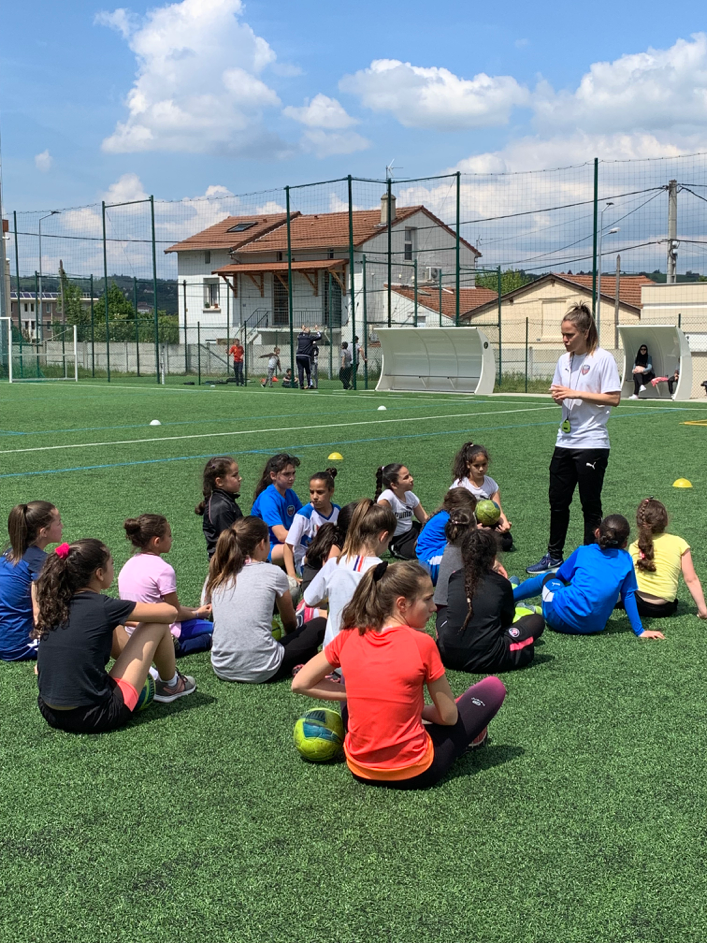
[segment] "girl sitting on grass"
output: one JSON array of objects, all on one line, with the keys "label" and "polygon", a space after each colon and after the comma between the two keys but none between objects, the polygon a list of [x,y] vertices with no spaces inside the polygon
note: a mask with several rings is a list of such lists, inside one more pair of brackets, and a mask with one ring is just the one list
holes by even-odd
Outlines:
[{"label": "girl sitting on grass", "polygon": [[447,542],[445,530],[452,514],[459,510],[463,511],[473,519],[477,499],[466,488],[450,488],[446,493],[442,505],[429,519],[421,531],[416,544],[416,554],[418,561],[430,574],[433,585],[437,585],[440,566]]},{"label": "girl sitting on grass", "polygon": [[490,500],[494,502],[500,510],[500,517],[494,528],[500,535],[502,551],[507,552],[513,549],[513,540],[510,533],[511,525],[502,509],[500,491],[498,483],[487,474],[490,458],[486,448],[470,441],[464,444],[455,457],[452,467],[453,482],[451,488],[463,487],[467,489],[476,497],[477,501]]},{"label": "girl sitting on grass", "polygon": [[358,505],[358,502],[351,502],[339,510],[336,523],[328,523],[321,526],[312,541],[308,546],[302,569],[301,593],[304,593],[325,563],[340,556],[342,547],[344,546],[353,515]]},{"label": "girl sitting on grass", "polygon": [[467,531],[462,542],[463,569],[453,573],[449,581],[447,606],[437,617],[437,641],[443,664],[449,669],[478,673],[513,670],[526,667],[534,659],[534,643],[543,634],[544,618],[538,614],[526,614],[516,620],[512,586],[503,567],[497,561],[499,545],[496,535],[490,530],[473,528]]},{"label": "girl sitting on grass", "polygon": [[[413,492],[414,479],[406,466],[394,463],[377,468],[375,502],[391,508],[397,520],[395,533],[390,545],[390,553],[400,558],[413,560],[415,556],[415,544],[421,528],[427,521],[428,517],[418,498]],[[417,520],[413,522],[413,514]]]},{"label": "girl sitting on grass", "polygon": [[0,557],[0,660],[11,661],[24,661],[36,658],[38,641],[32,637],[36,612],[35,590],[36,582],[47,556],[45,549],[48,545],[62,541],[62,523],[60,515],[55,506],[45,501],[33,501],[26,504],[17,505],[11,510],[8,520],[10,546]]},{"label": "girl sitting on grass", "polygon": [[289,529],[292,525],[295,515],[302,507],[302,503],[293,489],[297,468],[301,464],[299,459],[286,453],[280,453],[268,459],[255,491],[251,515],[260,518],[268,525],[270,548],[267,561],[285,567],[284,547]]},{"label": "girl sitting on grass", "polygon": [[445,534],[447,541],[439,569],[438,581],[435,590],[434,600],[439,613],[448,605],[448,588],[450,579],[453,573],[463,569],[462,543],[464,538],[470,530],[476,530],[478,526],[474,515],[463,508],[452,512],[449,520],[445,527]]},{"label": "girl sitting on grass", "polygon": [[[118,577],[120,599],[146,603],[165,602],[177,610],[177,621],[169,627],[174,638],[175,650],[178,657],[210,649],[213,624],[207,618],[211,612],[211,607],[207,605],[194,608],[182,606],[177,595],[175,570],[161,557],[172,549],[172,535],[169,523],[162,515],[144,514],[136,518],[126,520],[123,525],[128,539],[137,551],[123,566]],[[126,630],[130,635],[134,629],[126,625]]]},{"label": "girl sitting on grass", "polygon": [[230,456],[217,456],[208,461],[203,472],[203,500],[195,507],[195,513],[203,518],[203,530],[207,545],[207,552],[210,560],[213,555],[220,532],[229,528],[237,520],[243,516],[236,499],[239,495],[242,481],[238,465]]},{"label": "girl sitting on grass", "polygon": [[[212,602],[214,622],[211,662],[216,675],[224,680],[257,683],[277,680],[291,675],[293,668],[314,655],[323,639],[326,625],[325,618],[315,618],[298,629],[287,576],[280,568],[267,562],[270,550],[268,526],[260,519],[249,515],[221,534],[211,563],[206,588],[206,598]],[[276,641],[272,633],[272,618],[275,605],[280,615],[284,634],[281,641]]]},{"label": "girl sitting on grass", "polygon": [[548,626],[555,631],[568,634],[591,634],[603,631],[620,595],[634,633],[641,639],[664,639],[662,632],[643,630],[636,602],[637,581],[632,559],[626,549],[631,527],[622,515],[610,515],[602,520],[595,532],[596,543],[578,547],[556,572],[542,573],[525,581],[515,588],[513,595],[516,602],[541,594],[543,615]]},{"label": "girl sitting on grass", "polygon": [[[486,741],[488,724],[502,706],[506,691],[498,677],[488,677],[471,687],[455,701],[434,641],[423,629],[434,610],[432,582],[418,562],[380,563],[367,571],[342,616],[341,631],[329,645],[302,667],[292,682],[292,691],[322,700],[338,700],[344,703],[342,714],[347,731],[344,747],[347,763],[355,779],[364,784],[407,790],[428,788],[440,781],[458,757]],[[326,678],[335,669],[341,669],[346,679],[346,687]],[[433,703],[425,707],[424,696],[426,686]]]},{"label": "girl sitting on grass", "polygon": [[[38,651],[39,710],[50,726],[72,733],[99,733],[122,727],[131,717],[153,661],[158,671],[155,701],[168,703],[196,691],[195,680],[177,671],[169,625],[177,616],[177,609],[166,603],[153,604],[114,599],[102,594],[113,583],[114,567],[110,551],[102,542],[94,539],[82,539],[69,544],[63,543],[47,558],[37,583],[38,612],[35,636],[41,640]],[[126,635],[123,626],[128,619],[140,623],[130,637]],[[112,656],[116,659],[109,673],[106,664]]]},{"label": "girl sitting on grass", "polygon": [[336,524],[339,515],[340,507],[332,502],[335,488],[336,468],[332,467],[322,472],[318,472],[310,477],[309,486],[310,502],[298,511],[289,529],[283,547],[285,568],[289,577],[301,579],[304,559],[308,548],[321,526],[329,523]]},{"label": "girl sitting on grass", "polygon": [[636,568],[637,585],[636,602],[640,616],[659,618],[674,615],[677,609],[677,590],[681,572],[697,608],[697,616],[702,619],[707,619],[707,609],[701,584],[694,568],[690,547],[683,538],[667,533],[668,515],[665,506],[652,497],[643,500],[637,510],[638,539],[628,548]]},{"label": "girl sitting on grass", "polygon": [[390,508],[375,504],[368,498],[359,500],[340,556],[329,560],[315,577],[303,595],[306,607],[314,607],[328,598],[329,613],[326,625],[325,645],[334,639],[339,631],[343,609],[350,602],[357,587],[367,571],[381,562],[380,557],[387,550],[396,525],[395,516]]}]

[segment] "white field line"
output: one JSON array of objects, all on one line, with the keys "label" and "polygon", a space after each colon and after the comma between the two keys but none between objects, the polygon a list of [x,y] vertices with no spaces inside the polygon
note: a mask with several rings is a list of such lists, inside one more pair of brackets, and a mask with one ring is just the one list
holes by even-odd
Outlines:
[{"label": "white field line", "polygon": [[375,425],[438,420],[449,420],[453,418],[472,418],[489,415],[515,414],[543,410],[558,410],[554,404],[549,406],[490,411],[415,417],[400,417],[389,419],[377,419],[355,422],[333,423],[317,425],[286,426],[263,429],[236,430],[227,432],[197,434],[135,439],[59,445],[0,450],[0,454],[13,454],[84,448],[89,448],[148,443],[153,444],[166,441],[182,441],[197,439],[285,432],[346,428]]}]

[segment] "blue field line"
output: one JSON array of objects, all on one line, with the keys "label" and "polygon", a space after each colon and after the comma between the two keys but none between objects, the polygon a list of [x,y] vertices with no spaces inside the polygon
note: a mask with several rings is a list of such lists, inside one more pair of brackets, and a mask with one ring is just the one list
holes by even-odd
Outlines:
[{"label": "blue field line", "polygon": [[[350,440],[338,440],[309,444],[301,444],[237,451],[227,451],[229,455],[236,456],[265,454],[271,455],[280,452],[294,453],[305,449],[352,445],[382,441],[395,441],[462,434],[469,435],[469,427],[462,429],[401,435],[372,437]],[[128,467],[213,458],[214,452],[204,454],[95,465],[36,471],[8,473],[0,474],[0,479],[65,473],[112,468]],[[557,427],[557,422],[553,420],[544,422],[518,423],[499,426],[484,426],[482,432],[548,426]],[[614,417],[609,421],[646,415],[644,409]],[[656,410],[662,412],[670,412],[675,410],[667,408]]]}]

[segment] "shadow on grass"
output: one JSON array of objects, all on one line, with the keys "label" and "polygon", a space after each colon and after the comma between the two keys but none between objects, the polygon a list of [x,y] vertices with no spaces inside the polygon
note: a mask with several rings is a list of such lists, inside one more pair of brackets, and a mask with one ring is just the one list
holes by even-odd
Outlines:
[{"label": "shadow on grass", "polygon": [[453,779],[461,777],[471,777],[481,772],[513,761],[523,756],[526,752],[524,748],[516,745],[496,745],[490,744],[477,750],[470,751],[455,761],[448,773],[433,788],[438,788]]},{"label": "shadow on grass", "polygon": [[201,691],[197,690],[194,694],[179,699],[171,703],[152,702],[145,710],[135,713],[129,722],[130,726],[140,726],[153,721],[161,720],[168,715],[174,715],[216,703],[218,699]]}]

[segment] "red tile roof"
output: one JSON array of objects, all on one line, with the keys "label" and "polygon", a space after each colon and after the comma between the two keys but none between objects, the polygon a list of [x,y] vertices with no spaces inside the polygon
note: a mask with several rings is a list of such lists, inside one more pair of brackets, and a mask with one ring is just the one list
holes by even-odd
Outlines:
[{"label": "red tile roof", "polygon": [[[236,249],[278,227],[282,226],[286,221],[286,213],[263,216],[259,215],[245,216],[230,216],[216,224],[166,249],[165,253],[194,250],[227,249]],[[234,233],[227,231],[240,223],[254,222],[255,225],[241,232]],[[293,219],[301,214],[292,214]]]},{"label": "red tile roof", "polygon": [[[460,317],[471,312],[479,306],[496,301],[498,296],[496,292],[486,288],[469,287],[460,289]],[[431,286],[419,286],[418,291],[418,304],[439,315],[439,289]],[[453,320],[456,316],[456,294],[454,289],[442,288],[442,314]],[[414,288],[409,286],[396,285],[391,288],[396,293],[414,302]]]},{"label": "red tile roof", "polygon": [[[229,276],[235,274],[253,274],[267,272],[288,272],[288,261],[280,261],[278,262],[265,262],[237,263],[225,266],[215,270],[211,273],[223,276]],[[291,266],[293,271],[306,271],[343,269],[347,264],[349,260],[341,259],[325,259],[327,260],[293,261]]]},{"label": "red tile roof", "polygon": [[[619,282],[619,289],[620,301],[638,308],[642,307],[641,296],[641,287],[645,285],[651,285],[655,284],[651,279],[643,275],[621,275]],[[593,281],[593,275],[576,275],[561,273],[555,273],[560,277],[566,280],[586,289],[591,293]],[[602,274],[601,283],[602,300],[606,296],[610,299],[614,299],[616,290],[615,281],[615,275],[609,276]]]}]

